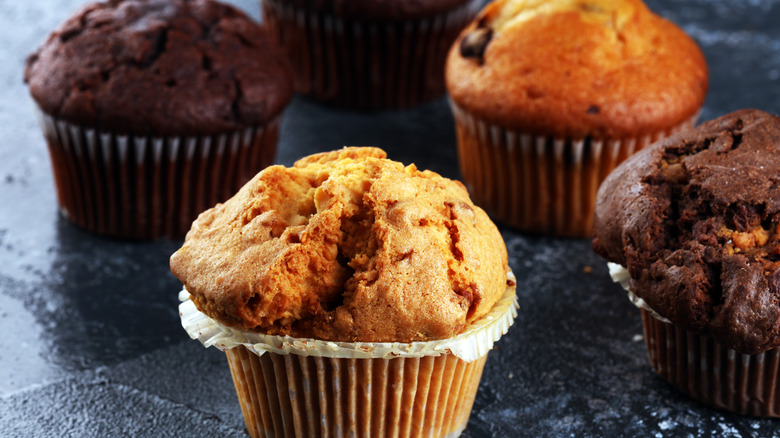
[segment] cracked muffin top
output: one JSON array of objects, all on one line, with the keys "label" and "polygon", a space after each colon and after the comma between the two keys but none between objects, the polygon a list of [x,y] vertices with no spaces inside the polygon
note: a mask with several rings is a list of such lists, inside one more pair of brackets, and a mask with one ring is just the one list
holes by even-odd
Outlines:
[{"label": "cracked muffin top", "polygon": [[746,354],[756,353],[780,346],[780,201],[780,118],[757,110],[741,110],[703,124],[694,130],[678,134],[639,152],[620,165],[600,186],[595,216],[593,249],[607,260],[624,266],[630,272],[630,289],[660,315],[687,329],[714,337],[733,349]]},{"label": "cracked muffin top", "polygon": [[704,56],[695,42],[673,23],[653,14],[640,0],[497,0],[489,4],[461,34],[450,50],[446,70],[447,87],[454,102],[478,117],[491,123],[538,135],[551,135],[556,137],[631,138],[654,134],[683,123],[696,116],[703,103],[708,85],[708,74]]},{"label": "cracked muffin top", "polygon": [[269,41],[259,25],[237,9],[211,0],[115,0],[86,5],[51,33],[39,49],[28,58],[24,76],[34,99],[44,112],[72,123],[125,134],[168,136],[186,135],[209,135],[263,124],[279,114],[292,97],[292,87],[287,60]]},{"label": "cracked muffin top", "polygon": [[261,172],[228,201],[202,213],[194,223],[182,247],[170,258],[171,271],[184,283],[198,309],[228,326],[270,334],[351,342],[405,342],[441,339],[455,335],[489,311],[507,288],[507,252],[500,233],[484,212],[472,203],[463,184],[385,158],[385,152],[376,148],[346,148],[303,158],[292,167],[272,166]]}]

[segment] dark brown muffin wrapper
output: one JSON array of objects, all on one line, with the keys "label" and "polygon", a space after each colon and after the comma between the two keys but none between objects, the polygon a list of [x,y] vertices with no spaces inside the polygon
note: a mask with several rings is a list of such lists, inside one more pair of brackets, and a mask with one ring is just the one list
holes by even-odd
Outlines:
[{"label": "dark brown muffin wrapper", "polygon": [[616,166],[632,154],[654,142],[693,126],[698,116],[665,131],[639,138],[594,140],[590,139],[562,139],[525,133],[489,123],[476,117],[450,100],[455,120],[461,175],[475,203],[486,210],[494,220],[527,232],[565,237],[590,237],[596,196],[599,185]]},{"label": "dark brown muffin wrapper", "polygon": [[280,0],[261,0],[264,23],[287,51],[293,65],[295,90],[322,103],[345,108],[362,109],[392,109],[410,107],[441,97],[445,94],[444,65],[450,46],[460,32],[477,14],[481,5],[480,0],[472,0],[455,9],[428,18],[396,22],[363,21],[343,18],[290,5]]},{"label": "dark brown muffin wrapper", "polygon": [[314,357],[268,353],[259,356],[241,345],[226,352],[247,428],[252,437],[333,436],[413,436],[455,437],[465,429],[472,408],[487,355],[472,362],[466,362],[451,354],[413,358],[369,359]]},{"label": "dark brown muffin wrapper", "polygon": [[663,378],[680,391],[701,402],[716,408],[747,415],[766,417],[780,417],[780,396],[778,388],[780,373],[780,349],[774,349],[755,355],[742,354],[721,345],[711,338],[698,335],[657,319],[647,310],[641,309],[645,341],[650,361],[655,371]]},{"label": "dark brown muffin wrapper", "polygon": [[107,132],[72,124],[36,110],[48,145],[60,211],[72,222],[90,231],[106,236],[133,239],[176,238],[184,236],[199,213],[227,199],[258,172],[272,163],[276,152],[280,115],[264,126],[210,136],[152,137],[137,137]]}]

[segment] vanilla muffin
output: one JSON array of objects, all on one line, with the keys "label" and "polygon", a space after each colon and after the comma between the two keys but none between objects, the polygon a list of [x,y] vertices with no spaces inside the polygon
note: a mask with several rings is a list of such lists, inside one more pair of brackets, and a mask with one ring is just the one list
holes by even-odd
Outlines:
[{"label": "vanilla muffin", "polygon": [[27,60],[24,75],[37,109],[49,150],[60,209],[64,216],[85,229],[108,236],[136,239],[151,239],[162,236],[181,238],[201,211],[229,197],[265,166],[272,164],[276,152],[279,123],[293,92],[288,61],[256,22],[236,8],[211,0],[119,0],[86,4],[53,31]]},{"label": "vanilla muffin", "polygon": [[[171,270],[186,286],[183,298],[219,328],[219,334],[206,336],[208,343],[220,346],[229,354],[239,396],[258,386],[244,362],[251,360],[266,373],[265,381],[284,380],[295,386],[307,379],[322,380],[327,370],[309,356],[324,356],[358,376],[351,387],[333,387],[323,394],[324,404],[312,399],[318,410],[327,411],[329,402],[341,406],[346,397],[358,397],[366,366],[414,367],[414,372],[386,375],[397,389],[400,405],[386,407],[374,424],[351,423],[338,416],[328,417],[327,424],[296,427],[339,429],[372,435],[390,430],[442,435],[459,431],[465,426],[487,352],[483,346],[492,344],[506,330],[514,312],[514,285],[507,264],[507,253],[501,235],[485,213],[471,202],[463,184],[386,159],[383,151],[376,148],[347,148],[304,158],[290,168],[272,166],[259,173],[231,199],[199,215],[182,246],[171,258]],[[248,396],[245,420],[256,437],[279,425],[254,420],[269,402]],[[436,413],[422,409],[432,393],[451,400],[439,409],[456,409],[444,424]],[[431,377],[444,367],[458,373],[457,383],[431,387]],[[278,399],[270,409],[291,409],[289,419],[306,414],[295,410],[313,408]],[[272,366],[276,356],[309,362],[294,370]],[[189,323],[189,311],[182,311],[184,327],[197,327],[192,336],[203,337],[203,325]],[[366,397],[377,404],[387,396],[384,386]],[[464,344],[469,351],[468,363],[455,354]],[[368,357],[373,361],[356,363],[355,357]],[[286,389],[278,396],[286,400]]]},{"label": "vanilla muffin", "polygon": [[639,0],[500,0],[490,3],[462,33],[451,48],[446,67],[446,82],[455,116],[462,175],[476,203],[482,206],[497,220],[532,233],[585,237],[589,236],[597,186],[616,165],[637,150],[661,138],[692,125],[704,101],[709,78],[704,57],[695,42],[674,24],[654,14]]},{"label": "vanilla muffin", "polygon": [[741,110],[703,124],[691,131],[668,138],[632,156],[610,174],[599,191],[595,215],[593,249],[611,263],[616,280],[624,284],[642,310],[647,347],[653,367],[663,377],[690,396],[719,408],[751,415],[780,416],[780,399],[775,390],[780,372],[780,308],[777,304],[780,282],[780,118],[757,110]]}]

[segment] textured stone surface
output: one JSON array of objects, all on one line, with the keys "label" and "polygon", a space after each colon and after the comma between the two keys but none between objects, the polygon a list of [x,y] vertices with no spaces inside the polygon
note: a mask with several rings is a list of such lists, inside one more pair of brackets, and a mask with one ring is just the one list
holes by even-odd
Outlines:
[{"label": "textured stone surface", "polygon": [[[49,32],[82,2],[74,0],[0,2],[0,167],[0,333],[0,427],[3,436],[246,436],[224,355],[190,340],[180,327],[176,308],[179,283],[168,271],[167,259],[181,242],[129,243],[101,238],[79,230],[58,215],[47,152],[22,77],[23,60]],[[679,395],[651,370],[641,338],[640,315],[608,277],[603,261],[591,251],[589,241],[528,237],[504,228],[511,266],[517,275],[521,310],[515,325],[490,355],[465,437],[566,436],[770,436],[778,434],[776,420],[756,419],[714,411]],[[751,107],[780,113],[780,1],[706,0],[648,0],[650,8],[678,23],[700,43],[711,67],[711,85],[701,118],[707,120],[740,108]],[[332,110],[296,97],[284,121],[278,162],[289,165],[301,156],[346,145],[376,145],[385,148],[391,158],[431,169],[450,177],[458,177],[452,119],[445,100],[402,112],[362,114]],[[257,18],[258,4],[242,0],[238,4]]]}]

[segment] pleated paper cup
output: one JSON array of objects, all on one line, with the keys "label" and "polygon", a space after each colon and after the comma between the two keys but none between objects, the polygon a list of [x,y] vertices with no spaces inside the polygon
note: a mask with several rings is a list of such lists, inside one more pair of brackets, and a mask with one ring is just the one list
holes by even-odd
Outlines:
[{"label": "pleated paper cup", "polygon": [[63,215],[74,223],[90,231],[106,236],[131,239],[177,238],[184,236],[199,213],[229,198],[258,172],[273,162],[278,138],[279,116],[266,125],[209,136],[149,137],[116,134],[73,124],[51,116],[37,109],[38,118],[48,145],[59,206]]},{"label": "pleated paper cup", "polygon": [[475,203],[486,210],[494,220],[530,233],[566,237],[591,237],[592,224],[598,187],[612,170],[628,157],[646,146],[694,125],[698,115],[682,124],[648,136],[624,139],[558,138],[534,135],[492,124],[478,118],[450,100],[455,122],[461,175]]},{"label": "pleated paper cup", "polygon": [[222,325],[198,311],[184,289],[180,295],[180,312],[183,326],[190,336],[207,347],[214,346],[226,352],[246,426],[252,437],[285,437],[300,436],[367,437],[390,436],[415,437],[454,437],[460,435],[467,425],[489,349],[508,329],[517,314],[514,283],[491,311],[462,334],[448,339],[426,342],[402,343],[349,343],[266,335],[232,329]]},{"label": "pleated paper cup", "polygon": [[296,91],[323,103],[339,107],[357,109],[391,109],[411,107],[444,96],[444,66],[450,46],[460,32],[477,14],[481,5],[481,0],[471,0],[456,8],[429,17],[399,21],[366,21],[336,16],[304,7],[298,7],[283,0],[261,0],[263,22],[288,53],[294,69],[294,84]]},{"label": "pleated paper cup", "polygon": [[759,354],[747,355],[721,345],[713,338],[697,334],[679,327],[659,315],[628,289],[628,272],[619,265],[610,264],[610,271],[615,281],[620,283],[628,291],[631,301],[641,309],[644,336],[650,362],[656,373],[681,392],[711,407],[741,414],[764,417],[780,417],[780,349],[772,349]]}]

